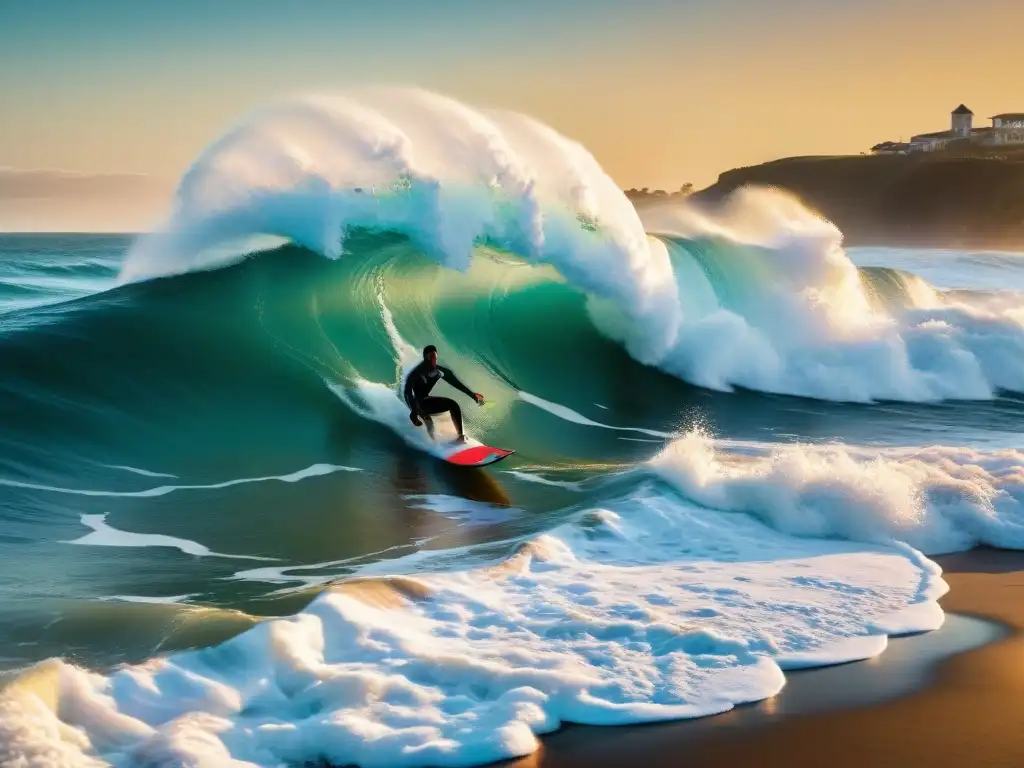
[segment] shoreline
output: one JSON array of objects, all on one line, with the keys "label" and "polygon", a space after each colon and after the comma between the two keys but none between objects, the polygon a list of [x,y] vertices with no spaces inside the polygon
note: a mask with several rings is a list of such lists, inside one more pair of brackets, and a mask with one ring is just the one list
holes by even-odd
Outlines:
[{"label": "shoreline", "polygon": [[[951,590],[938,601],[948,615],[946,624],[982,620],[996,626],[994,639],[966,648],[960,642],[924,662],[885,658],[899,644],[917,656],[915,646],[941,631],[892,640],[885,652],[875,659],[787,674],[788,684],[780,695],[709,718],[620,727],[567,726],[542,738],[541,748],[531,755],[498,764],[510,768],[616,766],[628,763],[646,766],[719,765],[820,766],[824,761],[833,766],[896,765],[1024,765],[1024,711],[1020,707],[1024,686],[1024,552],[982,549],[931,558],[940,565]],[[884,667],[902,690],[863,702],[863,683],[871,667]],[[842,689],[845,684],[855,693],[853,702]]]}]

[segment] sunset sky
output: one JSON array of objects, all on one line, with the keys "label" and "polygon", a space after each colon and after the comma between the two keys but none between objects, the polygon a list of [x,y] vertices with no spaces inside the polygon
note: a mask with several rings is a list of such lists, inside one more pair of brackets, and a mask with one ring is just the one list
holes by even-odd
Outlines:
[{"label": "sunset sky", "polygon": [[[520,0],[500,2],[481,0],[308,0],[296,2],[241,0],[159,2],[135,0],[8,0],[0,5],[0,168],[125,175],[138,201],[137,173],[149,177],[146,195],[173,184],[197,153],[247,110],[280,94],[379,82],[420,85],[477,105],[525,111],[587,146],[620,185],[675,188],[687,180],[703,187],[728,168],[796,154],[858,153],[876,142],[948,127],[948,112],[963,101],[976,112],[976,124],[987,125],[989,114],[1024,110],[1023,3],[1018,0],[859,0],[636,0]],[[0,179],[0,227],[11,223],[17,182]]]}]

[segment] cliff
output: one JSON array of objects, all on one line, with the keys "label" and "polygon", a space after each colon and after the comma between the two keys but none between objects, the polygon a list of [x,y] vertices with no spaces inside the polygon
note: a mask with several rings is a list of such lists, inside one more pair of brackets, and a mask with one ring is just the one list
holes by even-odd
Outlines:
[{"label": "cliff", "polygon": [[690,200],[711,208],[738,187],[750,184],[783,188],[841,228],[847,245],[891,245],[1024,250],[1024,149],[1017,150],[927,153],[906,155],[811,157],[794,157],[724,172],[715,184],[690,196]]}]

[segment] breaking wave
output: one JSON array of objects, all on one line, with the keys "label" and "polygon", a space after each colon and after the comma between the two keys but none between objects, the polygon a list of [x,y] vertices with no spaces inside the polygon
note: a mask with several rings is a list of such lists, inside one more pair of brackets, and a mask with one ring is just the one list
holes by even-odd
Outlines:
[{"label": "breaking wave", "polygon": [[639,215],[586,149],[527,116],[477,109],[429,92],[377,88],[335,96],[304,96],[273,105],[246,118],[203,152],[183,178],[166,230],[142,240],[125,263],[122,282],[219,266],[246,255],[239,245],[257,236],[283,238],[331,258],[352,255],[349,245],[365,231],[394,233],[444,268],[465,271],[482,246],[553,267],[573,288],[587,294],[589,316],[603,333],[621,342],[634,358],[702,386],[720,389],[736,387],[841,401],[987,399],[1001,389],[1024,389],[1024,319],[1018,309],[961,296],[947,297],[918,279],[896,275],[871,276],[858,269],[841,247],[841,232],[776,190],[742,190],[725,210],[712,216],[679,206]]}]

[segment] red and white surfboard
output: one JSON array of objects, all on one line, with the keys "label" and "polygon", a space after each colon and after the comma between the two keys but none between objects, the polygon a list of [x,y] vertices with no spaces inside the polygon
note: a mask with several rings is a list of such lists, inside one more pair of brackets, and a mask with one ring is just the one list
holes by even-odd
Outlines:
[{"label": "red and white surfboard", "polygon": [[444,457],[447,462],[460,466],[481,467],[495,463],[514,454],[514,450],[507,450],[479,444],[455,450]]}]

